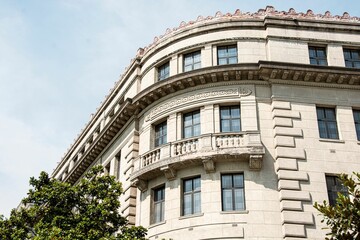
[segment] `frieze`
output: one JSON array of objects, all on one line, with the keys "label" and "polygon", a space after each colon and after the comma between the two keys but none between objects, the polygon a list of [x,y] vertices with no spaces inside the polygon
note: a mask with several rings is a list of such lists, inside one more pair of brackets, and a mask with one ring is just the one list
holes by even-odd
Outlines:
[{"label": "frieze", "polygon": [[232,89],[226,89],[203,92],[196,93],[188,96],[176,99],[166,103],[160,105],[152,109],[150,113],[146,116],[145,121],[149,121],[153,120],[156,116],[165,111],[169,109],[172,109],[181,105],[187,103],[195,101],[200,100],[216,97],[227,96],[247,96],[251,94],[253,92],[249,89],[245,88],[234,88]]}]

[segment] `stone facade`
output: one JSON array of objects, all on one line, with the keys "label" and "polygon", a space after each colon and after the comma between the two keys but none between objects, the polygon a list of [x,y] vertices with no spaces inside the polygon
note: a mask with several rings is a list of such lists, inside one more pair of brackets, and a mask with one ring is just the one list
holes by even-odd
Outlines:
[{"label": "stone facade", "polygon": [[[149,239],[169,238],[174,239],[323,239],[325,235],[321,218],[313,207],[314,202],[328,200],[326,177],[360,170],[360,149],[356,115],[360,108],[360,69],[349,67],[349,62],[356,68],[360,49],[360,20],[345,13],[341,16],[332,16],[328,11],[323,15],[311,12],[298,13],[291,9],[287,12],[280,12],[270,7],[251,14],[237,10],[234,14],[217,13],[214,17],[200,17],[195,21],[180,24],[178,28],[168,29],[164,35],[155,38],[153,43],[139,50],[135,58],[54,171],[53,177],[75,184],[90,167],[101,163],[108,173],[116,176],[123,184],[124,192],[120,211],[132,225],[141,225],[149,229],[148,234]],[[185,183],[193,184],[190,191]],[[326,111],[325,118],[318,115]],[[351,57],[345,54],[351,52]]]}]

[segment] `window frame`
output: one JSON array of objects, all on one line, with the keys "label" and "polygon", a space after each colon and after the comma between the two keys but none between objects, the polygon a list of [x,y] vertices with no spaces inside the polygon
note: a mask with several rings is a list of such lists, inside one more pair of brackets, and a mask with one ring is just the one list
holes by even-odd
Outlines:
[{"label": "window frame", "polygon": [[357,140],[360,141],[360,110],[358,109],[353,109],[353,114],[355,129],[357,137]]},{"label": "window frame", "polygon": [[[241,132],[241,110],[240,105],[230,105],[228,106],[220,106],[219,110],[220,120],[220,132],[225,132],[223,133],[230,132]],[[239,124],[239,131],[234,131],[233,126],[232,124],[233,120],[237,120],[238,118]],[[223,121],[227,121],[228,119],[229,123],[229,131],[224,131],[223,126]],[[225,118],[222,114],[222,110],[225,110],[227,107],[229,110],[229,118]],[[234,108],[239,109],[239,117],[232,116],[232,109],[236,109]]]},{"label": "window frame", "polygon": [[[246,210],[245,193],[245,182],[244,173],[242,172],[238,173],[223,173],[220,175],[221,193],[221,208],[223,212],[240,211],[244,211]],[[225,209],[224,189],[225,190],[227,189],[231,189],[232,205],[232,209]],[[243,208],[241,209],[236,209],[235,192],[236,189],[242,189],[242,194]],[[227,188],[223,187],[223,177],[226,176],[231,176],[232,184],[231,188]],[[235,187],[234,184],[234,176],[235,176],[238,175],[242,176],[242,187]]]},{"label": "window frame", "polygon": [[164,63],[163,64],[158,66],[157,69],[157,80],[160,81],[164,80],[170,77],[170,62],[168,61]]},{"label": "window frame", "polygon": [[[152,209],[151,214],[152,212],[151,224],[157,224],[165,221],[165,185],[162,185],[152,189]],[[156,206],[159,205],[160,207],[160,213],[159,220],[157,220],[157,215]],[[157,200],[156,198],[157,196],[157,192],[159,191],[163,191],[160,194],[162,198],[162,199]]]},{"label": "window frame", "polygon": [[[154,147],[158,147],[162,145],[167,144],[167,120],[165,120],[161,122],[160,123],[155,125],[154,128]],[[158,131],[159,129],[161,133],[164,133],[159,136],[160,137],[157,137]],[[162,139],[162,141],[161,142],[157,140]]]},{"label": "window frame", "polygon": [[[217,65],[221,65],[236,64],[238,63],[238,51],[237,44],[230,44],[232,45],[217,46]],[[234,48],[236,49],[236,55],[230,55],[229,50],[229,49]],[[226,53],[224,57],[220,57],[219,51],[226,49]],[[225,59],[226,61],[226,63],[219,64],[221,59]],[[233,58],[236,58],[236,61],[233,63],[228,60]]]},{"label": "window frame", "polygon": [[[194,176],[196,177],[187,178],[182,180],[182,210],[181,215],[183,216],[187,216],[191,215],[200,214],[201,212],[201,176]],[[187,196],[191,196],[191,200],[190,213],[185,213],[185,197]],[[199,211],[195,212],[195,207],[196,209],[195,202],[196,204],[195,197],[196,193],[197,195],[198,193],[200,197],[199,204]],[[185,186],[186,182],[189,182],[187,181],[191,181],[191,191],[185,192],[186,187]],[[199,186],[200,186],[198,190],[194,188],[194,180],[199,180]]]},{"label": "window frame", "polygon": [[[326,46],[314,46],[310,45],[312,46],[308,46],[309,60],[311,65],[320,66],[328,66],[327,54],[327,50]],[[318,51],[323,51],[324,55],[323,57],[319,56],[318,55]],[[312,51],[313,50],[315,54],[315,56],[311,56],[310,51]],[[320,61],[325,61],[325,64],[320,64]],[[316,62],[314,63],[312,63],[312,60]]]},{"label": "window frame", "polygon": [[[201,135],[201,114],[199,109],[190,112],[184,113],[182,117],[182,134],[183,138],[189,138],[199,136]],[[187,126],[185,124],[185,120],[187,116],[188,116],[191,115],[191,118],[192,124]],[[191,134],[190,136],[186,136],[185,133],[186,128],[191,128]],[[197,114],[199,115],[199,122],[194,124],[194,115]],[[199,133],[196,135],[195,136],[194,129],[195,126],[199,126]]]},{"label": "window frame", "polygon": [[[201,68],[201,50],[197,50],[186,54],[183,54],[183,72],[187,72],[195,70]],[[194,61],[194,55],[195,57],[198,53],[199,57],[199,61],[197,62]],[[186,60],[188,57],[191,58],[191,64],[186,64]],[[191,66],[191,69],[187,70],[185,68],[189,66]],[[197,64],[199,64],[199,66],[197,67],[194,66]]]},{"label": "window frame", "polygon": [[[340,178],[336,175],[325,175],[325,179],[326,185],[327,190],[328,202],[330,206],[335,206],[337,201],[336,200],[338,195],[336,194],[341,193],[347,196],[347,188],[341,183]],[[331,186],[329,186],[329,182],[332,181],[334,184]],[[332,188],[333,187],[335,188]]]},{"label": "window frame", "polygon": [[[360,68],[360,50],[358,49],[347,48],[343,48],[343,52],[345,67],[350,68]],[[352,57],[356,51],[358,58],[354,58]],[[350,58],[346,58],[346,52],[348,52],[350,56]],[[355,63],[358,63],[358,66],[355,65]]]},{"label": "window frame", "polygon": [[[337,123],[336,113],[336,109],[332,107],[328,107],[316,106],[316,110],[318,125],[319,137],[323,139],[332,139],[339,140],[339,133]],[[330,136],[335,133],[329,133],[329,128],[330,124],[335,124],[336,130],[336,137],[332,137]],[[329,110],[333,111],[333,113],[334,119],[328,118],[326,115],[327,111],[325,110]],[[319,114],[319,110],[322,110],[323,112],[324,118],[320,118]],[[320,125],[324,124],[325,130],[327,132],[322,132],[320,126]]]}]

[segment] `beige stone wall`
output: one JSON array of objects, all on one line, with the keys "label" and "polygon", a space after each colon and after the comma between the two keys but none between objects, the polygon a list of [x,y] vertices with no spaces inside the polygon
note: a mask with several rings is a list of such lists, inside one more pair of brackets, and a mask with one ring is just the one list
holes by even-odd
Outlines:
[{"label": "beige stone wall", "polygon": [[[54,173],[54,177],[64,180],[89,147],[89,138],[94,140],[106,130],[117,132],[100,151],[91,165],[98,163],[110,168],[109,174],[117,175],[123,184],[124,194],[120,199],[123,204],[119,210],[131,223],[148,227],[150,239],[170,238],[175,239],[288,239],[323,239],[325,235],[320,218],[312,205],[327,199],[325,176],[360,171],[360,150],[355,130],[352,109],[360,109],[359,78],[356,71],[344,68],[343,47],[359,48],[360,44],[359,34],[353,34],[359,25],[333,25],[320,22],[283,20],[279,19],[220,21],[181,29],[158,43],[135,60],[101,107]],[[221,173],[244,173],[246,210],[238,212],[221,212]],[[220,132],[220,107],[237,104],[241,109],[241,132],[237,137],[241,143],[238,148],[227,151],[218,146],[216,138]],[[193,176],[201,176],[201,213],[193,216],[181,216],[182,180]],[[201,126],[201,135],[199,139],[192,139],[180,157],[173,146],[183,140],[183,114],[194,110],[200,110]],[[333,107],[336,111],[339,140],[320,139],[316,111],[317,106]],[[165,221],[159,224],[151,224],[152,206],[152,190],[161,185],[165,185]],[[217,46],[237,45],[238,64],[223,69],[217,66]],[[326,48],[328,68],[310,66],[308,46],[321,46]],[[201,71],[184,73],[183,65],[184,54],[201,50]],[[154,144],[155,125],[167,120],[167,145],[155,149]],[[170,78],[157,84],[157,68],[166,62],[170,63]],[[114,126],[107,128],[113,120],[112,113],[116,114],[122,127],[118,131]],[[126,114],[120,115],[120,109],[125,105],[119,100],[131,98]],[[251,159],[262,159],[262,167],[251,168]],[[275,66],[271,71],[263,68],[259,61],[267,61]],[[265,152],[256,152],[258,145],[254,144],[260,138],[259,143]],[[164,83],[170,88],[156,88]],[[181,80],[172,85],[172,80],[177,78]],[[144,159],[150,161],[144,165]],[[324,72],[315,74],[320,69]],[[172,167],[176,164],[176,172]],[[328,71],[332,73],[325,77]]]}]

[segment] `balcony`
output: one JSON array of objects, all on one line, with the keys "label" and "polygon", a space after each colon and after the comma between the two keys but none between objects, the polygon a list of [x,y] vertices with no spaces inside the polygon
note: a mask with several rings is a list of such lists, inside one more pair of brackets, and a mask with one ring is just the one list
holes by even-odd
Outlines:
[{"label": "balcony", "polygon": [[130,179],[137,185],[140,190],[145,191],[147,187],[146,181],[163,174],[170,180],[175,179],[177,170],[197,165],[203,165],[204,169],[209,173],[215,171],[215,166],[217,162],[230,161],[249,161],[249,168],[252,170],[260,170],[262,166],[262,160],[265,153],[265,149],[260,140],[260,133],[257,131],[245,131],[247,132],[227,133],[219,133],[205,134],[191,138],[183,139],[166,144],[147,152],[140,156],[135,160],[134,171]]}]

